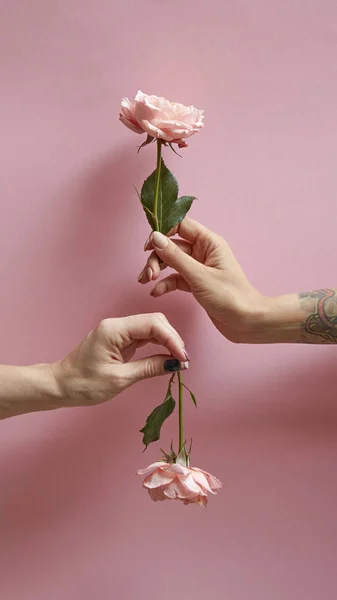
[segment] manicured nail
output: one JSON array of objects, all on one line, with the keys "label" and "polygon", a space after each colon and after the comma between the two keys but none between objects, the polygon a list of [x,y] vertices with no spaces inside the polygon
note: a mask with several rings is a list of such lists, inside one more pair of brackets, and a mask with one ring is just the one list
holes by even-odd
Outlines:
[{"label": "manicured nail", "polygon": [[160,249],[164,249],[168,244],[168,240],[166,236],[159,232],[153,232],[152,235],[152,241],[154,245],[155,246]]},{"label": "manicured nail", "polygon": [[144,245],[144,251],[148,250],[147,249],[147,248],[151,235],[147,238],[147,239]]},{"label": "manicured nail", "polygon": [[182,364],[182,368],[187,370],[189,367],[189,362],[187,361],[188,362],[183,362]]},{"label": "manicured nail", "polygon": [[185,347],[183,351],[184,352],[186,360],[189,361],[190,361],[190,357]]},{"label": "manicured nail", "polygon": [[181,364],[179,360],[174,359],[170,359],[165,361],[164,366],[165,371],[170,372],[177,372],[181,370]]},{"label": "manicured nail", "polygon": [[147,271],[147,276],[150,282],[152,280],[153,272],[150,266],[149,268],[148,266]]},{"label": "manicured nail", "polygon": [[141,272],[138,278],[138,282],[140,282],[142,279],[144,275],[144,270],[142,271]]}]

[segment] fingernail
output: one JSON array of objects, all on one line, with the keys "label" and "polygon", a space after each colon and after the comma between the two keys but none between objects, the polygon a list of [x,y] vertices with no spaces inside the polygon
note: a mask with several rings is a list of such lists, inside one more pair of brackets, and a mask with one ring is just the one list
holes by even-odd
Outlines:
[{"label": "fingernail", "polygon": [[160,249],[164,249],[168,244],[168,240],[166,236],[159,232],[153,232],[152,235],[152,241],[154,245],[155,246]]},{"label": "fingernail", "polygon": [[148,266],[147,271],[147,276],[150,282],[152,280],[153,272],[150,266],[149,268]]},{"label": "fingernail", "polygon": [[138,282],[140,282],[142,279],[144,275],[144,270],[142,271],[141,272],[138,278]]},{"label": "fingernail", "polygon": [[183,362],[182,364],[182,368],[187,370],[189,367],[189,362],[187,361],[188,362]]},{"label": "fingernail", "polygon": [[181,370],[181,364],[179,360],[174,359],[170,359],[165,361],[164,366],[165,371],[170,372],[177,372]]},{"label": "fingernail", "polygon": [[183,351],[187,361],[191,360],[190,359],[190,357],[188,353],[186,348],[185,347]]},{"label": "fingernail", "polygon": [[147,238],[147,239],[144,245],[144,251],[148,250],[147,249],[147,248],[151,235]]}]

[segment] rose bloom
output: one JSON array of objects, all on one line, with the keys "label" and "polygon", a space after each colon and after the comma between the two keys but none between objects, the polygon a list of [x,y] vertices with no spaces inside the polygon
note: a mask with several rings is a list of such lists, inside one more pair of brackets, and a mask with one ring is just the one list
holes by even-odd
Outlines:
[{"label": "rose bloom", "polygon": [[162,461],[151,464],[145,469],[139,470],[137,474],[146,476],[143,482],[143,487],[147,488],[150,496],[154,501],[161,501],[169,499],[175,499],[182,500],[186,505],[192,503],[204,506],[207,506],[208,498],[208,494],[217,494],[217,490],[221,488],[222,484],[218,479],[207,472],[198,468],[188,467],[175,463],[172,464]]},{"label": "rose bloom", "polygon": [[164,141],[170,143],[176,143],[181,147],[188,146],[184,140],[200,130],[203,126],[203,111],[191,106],[185,106],[181,104],[168,101],[164,98],[153,95],[146,95],[139,90],[133,103],[128,98],[124,98],[121,103],[120,115],[120,119],[128,128],[137,133],[141,134],[145,132],[150,136]]}]

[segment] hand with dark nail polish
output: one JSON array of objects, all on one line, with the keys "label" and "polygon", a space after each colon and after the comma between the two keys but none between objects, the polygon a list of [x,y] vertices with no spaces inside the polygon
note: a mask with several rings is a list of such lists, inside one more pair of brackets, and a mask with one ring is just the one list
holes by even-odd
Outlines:
[{"label": "hand with dark nail polish", "polygon": [[165,371],[170,372],[177,372],[181,370],[181,362],[175,359],[169,359],[165,361],[164,366]]},{"label": "hand with dark nail polish", "polygon": [[[59,408],[100,404],[114,397],[132,384],[144,379],[178,371],[188,368],[186,360],[183,341],[164,315],[157,313],[104,320],[64,359],[52,364],[35,365],[22,367],[16,366],[0,366],[0,419],[26,413]],[[133,360],[136,349],[153,342],[163,346],[167,353]]]}]

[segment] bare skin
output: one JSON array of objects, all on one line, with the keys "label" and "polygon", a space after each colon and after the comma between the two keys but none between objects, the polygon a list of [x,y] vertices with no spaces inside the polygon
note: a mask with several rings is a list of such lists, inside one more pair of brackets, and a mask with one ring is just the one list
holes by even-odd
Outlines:
[{"label": "bare skin", "polygon": [[[269,297],[265,296],[251,285],[228,244],[224,239],[206,228],[198,222],[185,218],[179,226],[171,231],[168,238],[157,232],[153,233],[145,243],[145,250],[151,251],[144,268],[139,277],[140,284],[156,282],[151,294],[155,299],[176,290],[192,293],[196,300],[205,310],[220,333],[232,342],[241,343],[310,343],[329,344],[337,342],[337,289],[326,289]],[[163,279],[158,280],[161,273],[168,265],[176,271]]]},{"label": "bare skin", "polygon": [[[67,407],[95,405],[109,400],[140,380],[162,375],[188,367],[184,342],[162,313],[156,313],[104,320],[65,358],[53,364],[45,364],[29,366],[0,366],[0,419],[31,412]],[[137,349],[149,343],[156,344],[164,347],[170,354],[162,354],[137,360],[132,360]]]}]

